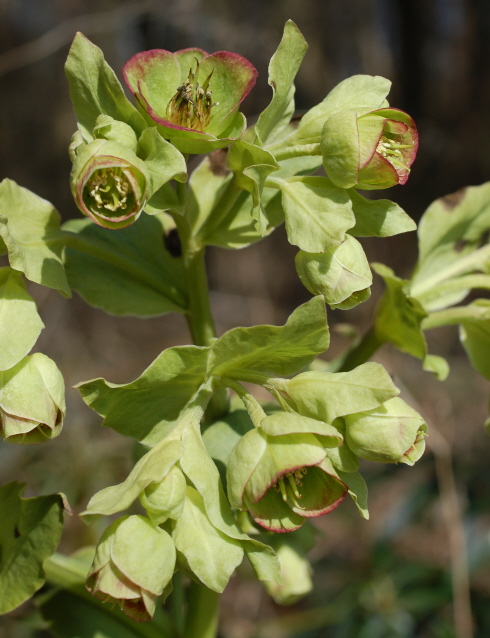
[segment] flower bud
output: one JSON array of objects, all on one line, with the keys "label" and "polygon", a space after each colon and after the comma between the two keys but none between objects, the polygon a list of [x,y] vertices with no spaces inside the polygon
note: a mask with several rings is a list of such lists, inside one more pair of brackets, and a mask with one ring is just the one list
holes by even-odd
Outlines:
[{"label": "flower bud", "polygon": [[335,185],[342,188],[356,188],[368,190],[388,188],[397,184],[405,184],[409,177],[410,167],[414,160],[418,149],[418,134],[413,119],[402,111],[390,108],[382,108],[360,115],[353,111],[341,111],[334,114],[326,121],[322,132],[321,149],[325,171]]},{"label": "flower bud", "polygon": [[172,577],[175,565],[176,553],[172,539],[164,530],[155,526],[143,516],[135,515],[120,518],[110,525],[104,533],[97,547],[95,557],[87,578],[87,589],[100,600],[116,603],[122,611],[134,620],[141,622],[151,620],[155,610],[157,599],[161,596]]},{"label": "flower bud", "polygon": [[72,152],[74,160],[71,176],[71,188],[76,204],[83,214],[91,218],[95,223],[106,228],[122,228],[135,222],[141,213],[148,197],[149,178],[146,166],[130,148],[119,143],[102,139],[98,139],[89,144],[77,146]]},{"label": "flower bud", "polygon": [[404,463],[412,466],[421,456],[425,448],[425,438],[427,431],[427,427],[421,416],[401,399],[397,397],[387,401],[375,409],[350,415],[343,417],[346,424],[345,438],[349,447],[358,457],[371,461],[385,463]]},{"label": "flower bud", "polygon": [[140,495],[140,502],[155,525],[163,524],[168,518],[177,520],[182,512],[186,493],[186,481],[182,472],[177,466],[173,466],[165,477],[161,482],[151,482]]},{"label": "flower bud", "polygon": [[39,443],[54,438],[61,432],[63,419],[65,412],[64,382],[61,374],[54,362],[45,355],[40,353],[36,353],[23,359],[12,368],[2,373],[2,379],[0,385],[0,435],[9,442],[26,444]]}]

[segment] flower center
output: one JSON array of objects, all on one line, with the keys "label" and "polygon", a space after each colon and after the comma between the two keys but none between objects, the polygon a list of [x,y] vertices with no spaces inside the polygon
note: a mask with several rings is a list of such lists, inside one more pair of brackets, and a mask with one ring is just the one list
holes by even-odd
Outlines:
[{"label": "flower center", "polygon": [[110,214],[126,210],[132,198],[133,193],[131,185],[121,168],[117,167],[110,167],[96,170],[89,179],[85,187],[85,195],[88,195],[91,210],[96,213],[105,212]]},{"label": "flower center", "polygon": [[300,509],[306,509],[298,503],[298,500],[302,498],[302,494],[300,493],[298,488],[303,486],[301,478],[307,474],[307,468],[303,468],[283,475],[275,484],[274,488],[276,492],[281,493],[283,501],[286,503],[288,500],[293,503],[294,506]]},{"label": "flower center", "polygon": [[382,136],[377,146],[376,151],[384,157],[394,166],[397,171],[403,171],[410,172],[410,168],[403,163],[403,158],[402,149],[408,149],[413,146],[410,144],[400,144],[396,141],[385,136]]},{"label": "flower center", "polygon": [[169,121],[177,125],[197,130],[203,131],[210,121],[212,108],[218,104],[212,102],[212,92],[209,88],[214,69],[208,76],[201,87],[198,82],[199,68],[199,62],[196,58],[196,69],[194,73],[190,68],[188,77],[181,86],[178,87],[176,92],[169,102],[166,109],[166,116]]}]

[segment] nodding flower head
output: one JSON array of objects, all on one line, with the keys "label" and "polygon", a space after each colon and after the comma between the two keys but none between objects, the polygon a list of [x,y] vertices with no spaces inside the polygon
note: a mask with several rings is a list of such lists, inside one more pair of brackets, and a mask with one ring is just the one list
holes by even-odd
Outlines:
[{"label": "nodding flower head", "polygon": [[156,123],[162,136],[170,140],[183,152],[205,152],[225,146],[241,134],[245,125],[243,116],[238,113],[239,105],[255,84],[257,72],[250,62],[238,54],[223,51],[210,54],[196,48],[178,51],[174,53],[159,49],[138,53],[126,63],[123,69],[124,78],[142,110],[147,114],[149,120]]}]

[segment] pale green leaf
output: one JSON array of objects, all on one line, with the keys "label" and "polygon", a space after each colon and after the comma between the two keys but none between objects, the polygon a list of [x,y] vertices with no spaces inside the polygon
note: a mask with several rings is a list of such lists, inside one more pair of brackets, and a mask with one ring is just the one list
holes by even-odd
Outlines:
[{"label": "pale green leaf", "polygon": [[218,376],[229,376],[237,378],[244,378],[248,371],[271,375],[290,375],[300,370],[329,347],[329,335],[324,305],[322,297],[315,297],[295,310],[290,316],[285,325],[280,327],[264,325],[247,328],[236,328],[229,331],[212,344],[208,362],[208,374]]},{"label": "pale green leaf", "polygon": [[24,273],[29,280],[59,291],[68,298],[71,294],[61,259],[61,254],[67,235],[60,230],[60,216],[50,203],[18,185],[11,180],[5,179],[0,183],[0,234],[7,247],[11,267]]},{"label": "pale green leaf", "polygon": [[168,312],[184,312],[187,304],[185,291],[186,287],[182,259],[170,255],[164,244],[164,216],[143,216],[133,225],[116,231],[103,228],[87,219],[73,220],[63,226],[70,234],[64,256],[66,271],[71,286],[90,304],[111,314],[145,317],[162,315]]},{"label": "pale green leaf", "polygon": [[128,100],[114,72],[105,61],[102,51],[82,34],[77,33],[71,47],[65,67],[70,89],[70,95],[80,128],[87,142],[92,139],[92,131],[99,115],[105,114],[130,125],[137,133],[141,133],[146,126],[144,118]]},{"label": "pale green leaf", "polygon": [[348,492],[355,504],[361,516],[368,521],[369,518],[369,513],[367,503],[368,491],[366,483],[363,477],[357,472],[343,472],[339,471],[338,473],[340,478],[348,487]]},{"label": "pale green leaf", "polygon": [[44,325],[37,311],[35,302],[27,292],[22,275],[18,272],[7,267],[2,267],[0,271],[0,370],[6,370],[17,364],[33,347]]},{"label": "pale green leaf", "polygon": [[353,210],[356,220],[356,225],[347,232],[356,237],[367,237],[371,236],[382,237],[387,237],[406,232],[416,230],[416,224],[399,205],[394,202],[385,199],[375,200],[368,199],[360,195],[356,190],[353,189],[348,191],[352,204]]},{"label": "pale green leaf", "polygon": [[289,19],[285,25],[282,39],[277,50],[271,58],[269,66],[269,84],[272,88],[273,94],[271,102],[260,115],[255,128],[256,133],[260,144],[271,142],[281,133],[289,122],[294,112],[294,79],[307,50],[308,46],[297,26]]},{"label": "pale green leaf", "polygon": [[353,227],[355,222],[351,201],[346,191],[333,185],[330,180],[323,177],[297,177],[281,182],[282,201],[285,213],[286,227],[289,242],[310,253],[321,253],[329,247],[341,244],[345,237],[347,230]]},{"label": "pale green leaf", "polygon": [[148,445],[153,446],[170,433],[176,425],[176,420],[202,384],[204,376],[209,348],[193,346],[182,346],[168,349],[161,353],[138,379],[128,384],[116,385],[100,379],[85,382],[77,386],[84,400],[91,408],[104,417],[104,425]]},{"label": "pale green leaf", "polygon": [[182,182],[187,181],[187,168],[184,156],[171,144],[162,138],[155,127],[151,127],[143,131],[139,139],[139,157],[144,160],[150,176],[150,196],[155,193],[166,183],[173,179]]},{"label": "pale green leaf", "polygon": [[470,305],[484,311],[482,318],[468,318],[461,322],[460,329],[460,336],[461,342],[474,368],[485,378],[490,379],[490,301],[485,299],[481,299],[474,302]]},{"label": "pale green leaf", "polygon": [[345,240],[338,246],[330,247],[323,253],[308,253],[301,251],[296,255],[295,261],[298,274],[305,287],[313,294],[321,294],[330,306],[345,309],[353,307],[369,297],[372,278],[370,267],[361,244],[350,235],[346,235]]},{"label": "pale green leaf", "polygon": [[321,103],[314,107],[304,115],[294,136],[294,144],[300,143],[300,141],[320,137],[324,122],[332,115],[340,111],[354,110],[358,113],[376,109],[382,106],[389,92],[391,85],[390,81],[380,76],[355,75],[339,83],[327,96]]},{"label": "pale green leaf", "polygon": [[62,498],[59,494],[26,499],[20,497],[26,487],[16,481],[0,487],[0,514],[2,522],[0,529],[0,614],[4,614],[14,609],[32,596],[46,582],[42,564],[55,550],[59,542],[63,526],[63,511]]},{"label": "pale green leaf", "polygon": [[[202,497],[195,489],[189,486],[182,514],[178,520],[172,535],[178,554],[178,564],[191,572],[207,587],[219,593],[223,591],[235,569],[241,562],[243,558],[243,549],[240,542],[227,536],[214,527],[207,516]],[[184,558],[183,565],[180,553]]]}]

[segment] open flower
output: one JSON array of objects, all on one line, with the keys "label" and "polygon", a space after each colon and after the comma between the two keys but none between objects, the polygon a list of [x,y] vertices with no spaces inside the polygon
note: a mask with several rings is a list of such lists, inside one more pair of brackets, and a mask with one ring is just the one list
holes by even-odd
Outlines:
[{"label": "open flower", "polygon": [[[347,493],[347,487],[338,477],[330,462],[326,457],[325,446],[335,447],[342,444],[342,438],[334,426],[292,413],[280,412],[264,418],[259,427],[246,433],[235,446],[230,457],[227,472],[228,491],[230,502],[234,507],[248,511],[257,523],[267,529],[277,532],[286,532],[299,528],[307,518],[318,517],[331,511],[339,505]],[[321,444],[315,434],[322,436]]]},{"label": "open flower", "polygon": [[342,111],[334,114],[326,121],[322,131],[321,146],[324,167],[328,176],[334,184],[342,188],[349,188],[353,187],[367,190],[388,188],[397,184],[405,184],[409,177],[411,165],[415,158],[418,147],[418,134],[413,119],[403,111],[391,108],[382,108],[360,115],[354,111]]},{"label": "open flower", "polygon": [[163,137],[170,140],[180,151],[187,153],[205,153],[225,146],[241,135],[245,127],[244,116],[238,112],[239,105],[255,84],[257,71],[249,61],[237,54],[224,51],[209,54],[198,48],[179,50],[174,53],[164,50],[156,49],[136,54],[123,66],[123,76],[141,108],[157,124]]},{"label": "open flower", "polygon": [[91,218],[95,223],[106,228],[123,228],[135,222],[140,215],[148,197],[149,176],[145,163],[128,147],[119,143],[102,139],[98,139],[88,144],[81,143],[77,146],[72,142],[72,156],[74,160],[71,176],[71,187],[76,204],[83,214]]},{"label": "open flower", "polygon": [[161,596],[173,575],[176,558],[176,552],[172,539],[164,530],[155,526],[143,516],[134,515],[120,518],[110,525],[104,533],[97,547],[95,557],[87,578],[87,589],[100,600],[116,603],[122,611],[134,620],[141,622],[150,620],[154,613],[157,599]]}]

